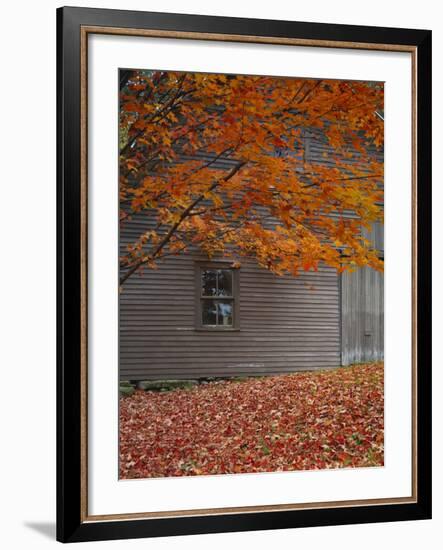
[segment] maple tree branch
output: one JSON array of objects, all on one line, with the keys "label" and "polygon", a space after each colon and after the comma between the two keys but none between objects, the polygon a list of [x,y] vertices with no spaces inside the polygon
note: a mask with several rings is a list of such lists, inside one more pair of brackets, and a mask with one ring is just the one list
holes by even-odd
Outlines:
[{"label": "maple tree branch", "polygon": [[194,175],[200,171],[212,165],[224,155],[234,148],[231,147],[227,147],[214,157],[205,163],[201,165],[190,171],[190,173],[186,176],[184,182],[188,178]]},{"label": "maple tree branch", "polygon": [[[208,116],[207,118],[200,122],[188,128],[188,130],[182,134],[178,135],[171,141],[171,147],[178,141],[200,128],[200,127],[217,118],[217,116]],[[154,161],[163,150],[159,147],[148,157],[141,163],[137,167],[138,172],[143,168],[149,163]],[[127,176],[131,171],[130,169],[125,171],[124,176]]]},{"label": "maple tree branch", "polygon": [[302,83],[293,96],[287,103],[287,105],[290,105],[298,96],[301,91],[304,87],[306,83],[306,81],[302,81]]},{"label": "maple tree branch", "polygon": [[[195,207],[204,198],[205,194],[201,194],[184,209],[177,220],[170,228],[167,232],[164,237],[149,256],[140,260],[120,278],[120,285],[122,285],[140,266],[153,260],[169,241],[174,233],[188,215]],[[246,163],[245,161],[239,161],[238,163],[227,175],[213,183],[206,192],[212,192],[220,183],[225,182],[232,178]]]},{"label": "maple tree branch", "polygon": [[200,216],[209,213],[211,213],[219,211],[227,210],[233,207],[235,203],[229,203],[231,204],[226,204],[222,206],[216,207],[209,207],[202,210],[194,211],[189,212],[189,217],[196,216]]},{"label": "maple tree branch", "polygon": [[322,80],[318,80],[312,88],[309,88],[302,98],[297,102],[297,104],[301,104],[322,82]]},{"label": "maple tree branch", "polygon": [[[190,74],[186,86],[178,87],[179,75],[167,72],[159,85],[157,77],[151,79],[155,86],[149,105],[144,107],[146,92],[137,93],[138,86],[125,98],[127,115],[122,117],[123,139],[129,138],[129,147],[120,157],[121,166],[122,216],[132,198],[133,212],[156,210],[161,229],[143,233],[121,258],[121,284],[143,264],[152,266],[164,256],[176,254],[196,245],[207,254],[241,250],[240,254],[255,255],[264,267],[269,260],[274,267],[281,261],[281,272],[296,268],[297,246],[293,247],[290,240],[297,241],[310,266],[319,260],[334,265],[336,258],[331,242],[342,230],[329,221],[329,213],[346,209],[355,210],[356,216],[369,223],[382,212],[376,203],[382,197],[378,191],[382,162],[372,158],[366,146],[372,138],[382,144],[381,121],[371,113],[380,105],[372,100],[380,95],[361,84],[355,97],[347,90],[322,80],[304,79],[290,81],[260,80],[232,76],[235,85],[213,76],[200,79]],[[290,153],[303,138],[302,129],[308,129],[318,128],[333,150],[327,159],[336,166],[332,171],[314,163],[302,163],[297,153],[293,158]],[[360,249],[352,228],[343,235],[355,261],[370,261]],[[249,165],[238,179],[223,187],[223,174],[229,180],[231,167],[241,161]],[[348,151],[359,151],[357,163],[348,164]],[[275,233],[278,225],[287,228],[283,235]],[[238,141],[235,151],[223,148]],[[364,127],[364,137],[352,135]],[[135,136],[142,127],[144,140]],[[299,176],[298,163],[303,167],[304,175]],[[165,193],[158,201],[153,201],[153,196]],[[211,118],[215,119],[204,124],[198,121]],[[131,95],[138,104],[131,105]],[[122,176],[129,169],[129,177]]]},{"label": "maple tree branch", "polygon": [[[326,179],[322,180],[322,182],[331,183],[342,181],[359,180],[364,179],[375,179],[379,177],[384,177],[380,174],[370,174],[372,175],[360,176],[355,176],[343,178]],[[316,182],[308,184],[307,184],[303,186],[303,190],[304,189],[312,187],[317,186],[320,184]],[[309,177],[309,176],[320,177],[318,176],[314,176],[314,174],[303,174],[303,175]]]},{"label": "maple tree branch", "polygon": [[[150,116],[146,115],[144,118],[148,124],[152,122],[157,122],[162,119],[154,120],[168,109],[168,115],[170,111],[169,107],[172,107],[174,103],[177,99],[183,87],[184,80],[187,76],[185,72],[180,78],[178,82],[178,86],[176,91],[174,95],[165,104],[159,111],[157,111]],[[124,154],[128,149],[132,147],[135,142],[145,131],[144,127],[138,131],[125,145],[120,152],[120,154]]]}]

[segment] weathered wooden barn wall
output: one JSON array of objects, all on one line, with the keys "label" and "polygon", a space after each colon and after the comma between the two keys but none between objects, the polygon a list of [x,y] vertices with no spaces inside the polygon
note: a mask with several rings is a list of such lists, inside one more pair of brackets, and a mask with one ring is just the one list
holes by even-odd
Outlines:
[{"label": "weathered wooden barn wall", "polygon": [[[120,298],[119,346],[120,378],[134,380],[272,374],[333,367],[346,364],[383,358],[383,275],[367,268],[340,276],[332,269],[323,267],[316,272],[301,273],[299,277],[279,277],[256,265],[255,260],[241,260],[240,276],[240,331],[198,331],[195,322],[196,299],[195,261],[206,259],[196,253],[174,257],[169,257],[159,262],[158,269],[145,269],[141,275],[135,274],[125,282]],[[319,132],[312,132],[308,138],[304,159],[322,164],[332,162],[329,147]],[[123,253],[127,244],[133,241],[152,224],[148,212],[144,217],[139,216],[123,226],[120,236],[120,245]],[[383,227],[378,225],[372,237],[382,247]],[[226,170],[231,165],[226,160]]]},{"label": "weathered wooden barn wall", "polygon": [[[366,267],[357,269],[354,273],[349,272],[341,274],[341,318],[342,364],[346,365],[363,362],[380,360],[384,359],[384,274]],[[380,255],[384,257],[384,236],[382,224],[375,224],[371,233],[364,232],[366,238],[370,239],[374,247],[380,251]]]},{"label": "weathered wooden barn wall", "polygon": [[384,302],[383,295],[384,285],[383,274],[367,267],[359,269],[353,273],[343,273],[341,284],[342,306],[342,365],[380,360],[384,358]]},{"label": "weathered wooden barn wall", "polygon": [[327,268],[301,275],[297,278],[278,277],[255,265],[252,260],[243,261],[239,271],[240,331],[198,331],[195,325],[196,310],[194,258],[184,256],[166,259],[158,269],[145,270],[142,276],[135,275],[126,282],[120,297],[120,378],[133,380],[271,374],[338,366],[340,362],[340,327],[338,278],[335,271]]},{"label": "weathered wooden barn wall", "polygon": [[[368,361],[382,360],[384,356],[384,274],[369,268],[359,268],[354,272],[347,272],[342,274],[340,283],[341,303],[341,345],[342,349],[341,364],[346,365]],[[310,162],[333,165],[334,161],[330,146],[320,130],[309,131],[306,141],[306,149],[308,158]],[[384,227],[382,223],[374,223],[371,232],[363,229],[362,233],[364,237],[372,241],[372,245],[380,252],[380,256],[384,258]],[[382,162],[384,153],[382,149],[370,148],[371,153],[378,161]],[[343,214],[347,217],[355,217],[352,212],[348,211]],[[359,157],[359,153],[354,153],[355,160]]]}]

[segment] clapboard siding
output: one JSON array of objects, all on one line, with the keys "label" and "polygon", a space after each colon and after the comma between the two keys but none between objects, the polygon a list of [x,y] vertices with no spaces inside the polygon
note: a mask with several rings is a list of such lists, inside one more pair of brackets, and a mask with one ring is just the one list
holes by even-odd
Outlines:
[{"label": "clapboard siding", "polygon": [[261,268],[252,260],[242,260],[239,271],[240,329],[236,331],[200,331],[195,329],[195,261],[204,259],[200,254],[195,253],[185,256],[166,258],[157,269],[145,270],[141,276],[136,275],[128,279],[120,296],[120,375],[122,379],[193,378],[212,376],[230,376],[272,374],[319,368],[334,367],[340,364],[340,327],[338,278],[334,270],[321,267],[318,272],[310,272],[297,277],[278,277]]},{"label": "clapboard siding", "polygon": [[[195,318],[196,303],[195,280],[196,261],[206,259],[195,250],[184,255],[162,259],[156,269],[148,269],[127,279],[120,295],[119,320],[119,344],[120,378],[131,380],[274,374],[334,367],[344,364],[383,358],[383,275],[366,268],[340,276],[332,269],[323,266],[317,271],[302,272],[298,277],[279,277],[258,266],[253,259],[242,259],[239,272],[240,328],[234,331],[202,331],[196,329]],[[320,130],[306,131],[304,160],[313,164],[334,165],[332,150]],[[121,251],[155,223],[155,211],[146,211],[122,225],[120,236]],[[383,254],[383,224],[376,224],[372,232],[363,232]],[[213,167],[230,169],[233,159],[219,159]],[[371,150],[374,156],[383,161],[383,151]],[[352,164],[361,156],[356,152],[353,158],[346,161]],[[334,215],[354,216],[351,211]],[[208,161],[202,153],[198,158]]]}]

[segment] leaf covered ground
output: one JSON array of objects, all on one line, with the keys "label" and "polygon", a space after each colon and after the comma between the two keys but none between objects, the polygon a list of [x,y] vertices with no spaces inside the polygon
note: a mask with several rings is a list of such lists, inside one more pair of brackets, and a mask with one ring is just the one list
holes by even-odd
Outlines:
[{"label": "leaf covered ground", "polygon": [[298,373],[236,381],[220,381],[164,393],[138,390],[130,397],[122,397],[120,401],[120,479],[134,478],[300,470],[348,467],[382,466],[384,445],[383,363],[372,363],[316,373]]}]

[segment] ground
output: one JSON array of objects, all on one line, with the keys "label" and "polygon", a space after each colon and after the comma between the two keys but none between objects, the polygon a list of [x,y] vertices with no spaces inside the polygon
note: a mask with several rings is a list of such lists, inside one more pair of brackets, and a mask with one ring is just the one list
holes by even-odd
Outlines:
[{"label": "ground", "polygon": [[325,371],[283,375],[234,381],[220,381],[164,393],[138,390],[132,396],[120,397],[120,479],[230,473],[262,472],[354,467],[383,466],[384,446],[383,363],[373,363]]}]

